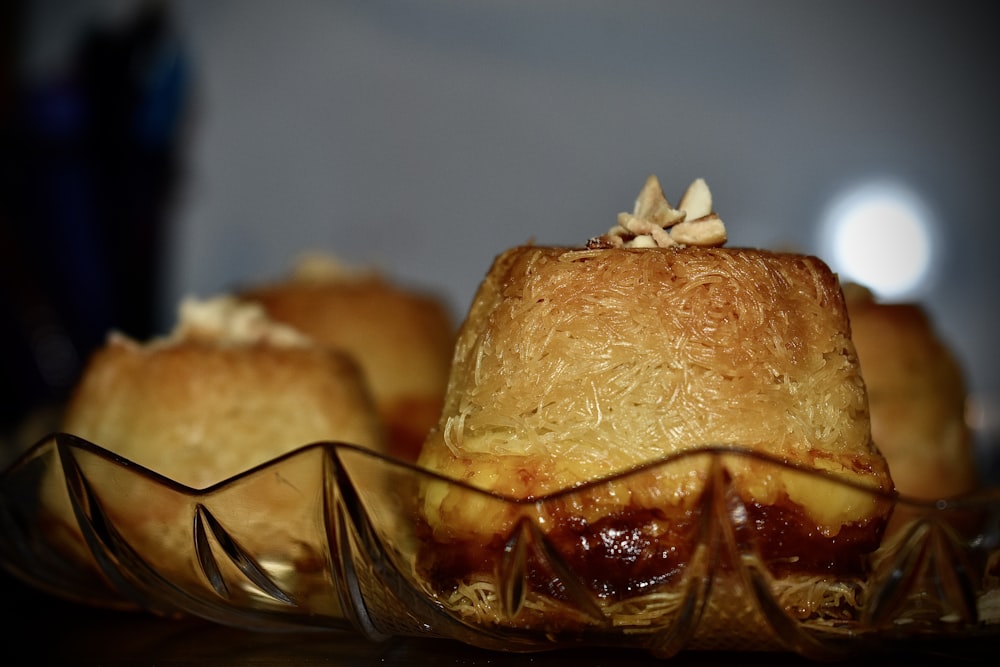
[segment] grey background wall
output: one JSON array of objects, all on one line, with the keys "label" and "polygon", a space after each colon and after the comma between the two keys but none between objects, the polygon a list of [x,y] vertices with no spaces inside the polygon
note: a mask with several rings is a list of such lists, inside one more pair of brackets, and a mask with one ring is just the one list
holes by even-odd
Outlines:
[{"label": "grey background wall", "polygon": [[[995,199],[999,147],[996,43],[982,6],[932,2],[654,1],[361,1],[174,0],[167,3],[177,45],[191,67],[179,178],[164,246],[164,278],[156,297],[163,327],[183,294],[210,294],[236,284],[282,274],[301,251],[322,248],[353,262],[377,264],[400,279],[441,292],[459,318],[495,253],[521,242],[576,244],[612,225],[617,212],[628,209],[647,174],[656,173],[674,201],[693,177],[706,177],[733,244],[793,248],[833,259],[818,230],[826,207],[845,189],[875,178],[902,183],[922,197],[936,225],[934,274],[912,297],[925,303],[960,356],[984,412],[978,418],[984,431],[996,428],[1000,370],[994,344],[1000,330],[995,289],[1000,277],[1000,235]],[[63,66],[82,24],[122,21],[141,3],[103,0],[70,3],[44,0],[25,4],[22,72],[28,79],[46,77]]]}]

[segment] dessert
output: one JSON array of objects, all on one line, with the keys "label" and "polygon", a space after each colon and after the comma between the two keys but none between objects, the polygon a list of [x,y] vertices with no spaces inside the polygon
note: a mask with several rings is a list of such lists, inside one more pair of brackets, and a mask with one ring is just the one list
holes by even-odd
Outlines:
[{"label": "dessert", "polygon": [[322,343],[352,355],[361,367],[387,431],[390,453],[405,460],[415,460],[421,443],[440,414],[455,333],[451,317],[444,303],[437,296],[392,282],[379,272],[347,266],[325,255],[307,255],[301,259],[291,277],[270,283],[250,286],[240,292],[242,298],[260,304],[271,318],[291,326]]},{"label": "dessert", "polygon": [[67,405],[60,429],[88,440],[189,487],[204,488],[296,448],[318,441],[338,440],[374,449],[384,449],[383,433],[359,368],[350,356],[320,346],[288,327],[269,321],[260,308],[225,297],[203,301],[188,299],[180,305],[180,320],[172,335],[143,344],[116,332],[92,356]]},{"label": "dessert", "polygon": [[[675,210],[654,177],[649,178],[632,213],[620,213],[617,226],[579,248],[518,246],[499,254],[481,284],[458,335],[442,417],[423,445],[419,465],[486,492],[470,493],[461,485],[429,480],[421,489],[425,576],[430,586],[462,614],[499,618],[506,587],[494,564],[509,563],[526,533],[535,553],[523,568],[529,602],[514,622],[556,633],[572,628],[574,621],[553,611],[531,615],[545,601],[592,599],[615,624],[636,617],[636,597],[664,595],[697,579],[693,563],[704,562],[704,539],[719,523],[704,514],[721,483],[731,534],[776,580],[790,582],[789,613],[841,615],[856,609],[857,600],[828,583],[862,576],[866,555],[877,547],[891,508],[892,483],[885,460],[872,443],[865,393],[838,278],[816,257],[754,249],[725,249],[726,231],[703,180],[695,181]],[[714,444],[772,457],[778,464],[750,456],[723,456],[724,469],[712,468],[713,457],[690,453]]]},{"label": "dessert", "polygon": [[857,284],[847,284],[844,289],[850,316],[852,332],[868,394],[873,439],[888,461],[897,492],[920,499],[937,499],[969,493],[977,487],[978,479],[970,430],[965,419],[966,390],[962,371],[952,351],[936,330],[926,310],[918,303],[886,303],[878,301],[869,289]]},{"label": "dessert", "polygon": [[[224,295],[208,300],[186,299],[180,306],[180,319],[171,334],[144,343],[114,332],[90,358],[65,410],[60,430],[89,441],[131,462],[117,465],[82,451],[50,469],[41,489],[41,524],[64,559],[101,572],[98,562],[124,557],[177,586],[211,586],[234,606],[264,603],[269,597],[281,601],[283,584],[321,575],[326,555],[310,545],[325,543],[326,527],[307,509],[324,506],[324,489],[313,481],[325,463],[322,450],[290,454],[316,442],[337,441],[384,452],[384,433],[369,390],[355,361],[345,353],[329,349],[288,326],[271,321],[258,306]],[[238,566],[237,585],[227,586],[222,572]],[[151,611],[156,611],[156,594],[139,594]],[[155,481],[147,470],[173,481]],[[240,502],[234,502],[229,490],[236,489]],[[135,600],[128,586],[120,592]]]}]

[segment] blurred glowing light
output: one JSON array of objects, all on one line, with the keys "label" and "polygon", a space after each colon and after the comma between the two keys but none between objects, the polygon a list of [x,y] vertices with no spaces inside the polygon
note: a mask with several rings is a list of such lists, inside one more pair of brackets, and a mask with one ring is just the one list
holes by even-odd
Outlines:
[{"label": "blurred glowing light", "polygon": [[843,279],[868,286],[879,297],[888,299],[912,297],[928,282],[935,258],[934,225],[928,208],[917,195],[905,187],[893,183],[873,182],[852,189],[835,198],[825,214],[822,229],[823,253]]}]

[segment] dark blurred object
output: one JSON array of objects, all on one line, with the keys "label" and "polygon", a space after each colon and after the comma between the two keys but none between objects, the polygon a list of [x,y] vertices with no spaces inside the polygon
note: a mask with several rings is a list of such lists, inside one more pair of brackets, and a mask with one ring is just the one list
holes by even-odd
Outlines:
[{"label": "dark blurred object", "polygon": [[[64,401],[86,358],[112,328],[140,338],[153,334],[163,265],[162,249],[179,172],[180,136],[187,89],[187,66],[164,3],[146,3],[123,25],[92,27],[82,35],[67,73],[50,81],[17,81],[17,46],[4,55],[5,81],[0,174],[0,307],[0,348],[4,363],[0,407],[5,432],[37,407]],[[5,19],[4,44],[17,45],[21,12],[15,2]]]}]

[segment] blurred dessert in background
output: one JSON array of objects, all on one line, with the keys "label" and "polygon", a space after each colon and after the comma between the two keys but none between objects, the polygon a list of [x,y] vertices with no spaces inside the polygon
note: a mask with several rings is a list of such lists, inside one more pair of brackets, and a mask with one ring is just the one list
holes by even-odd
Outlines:
[{"label": "blurred dessert in background", "polygon": [[844,288],[851,324],[851,334],[860,360],[862,376],[867,387],[873,439],[888,461],[897,492],[926,500],[960,495],[974,490],[978,484],[975,454],[970,429],[965,418],[967,392],[961,367],[951,349],[935,328],[927,311],[918,303],[891,303],[878,301],[869,289],[856,283],[846,283]]},{"label": "blurred dessert in background", "polygon": [[201,489],[304,445],[323,440],[340,440],[377,450],[384,450],[384,435],[369,391],[358,366],[350,355],[320,345],[289,327],[269,320],[261,308],[224,296],[206,300],[186,299],[180,306],[180,319],[171,335],[143,343],[119,333],[110,333],[106,343],[92,354],[65,410],[60,430],[83,438],[180,483]]},{"label": "blurred dessert in background", "polygon": [[[105,343],[91,355],[67,405],[59,430],[89,441],[129,462],[115,465],[82,449],[48,469],[41,486],[39,526],[63,560],[104,572],[97,564],[108,558],[129,558],[161,577],[177,582],[201,575],[218,584],[217,560],[240,559],[245,550],[255,555],[258,568],[278,563],[264,578],[302,577],[321,570],[325,555],[313,545],[325,543],[326,527],[305,509],[325,501],[324,484],[309,481],[323,477],[314,455],[292,456],[262,470],[256,468],[315,442],[340,441],[383,452],[385,445],[382,425],[360,368],[349,354],[323,346],[292,328],[270,320],[259,306],[224,295],[207,300],[187,299],[180,304],[180,319],[168,335],[142,342],[113,331]],[[221,592],[235,605],[255,589],[238,587]],[[229,482],[239,476],[240,503],[229,502]],[[137,465],[173,481],[158,480]],[[192,493],[176,484],[204,492]]]},{"label": "blurred dessert in background", "polygon": [[443,300],[435,295],[392,281],[379,270],[349,266],[328,255],[317,253],[301,257],[290,275],[276,281],[245,286],[239,293],[240,298],[259,304],[271,318],[290,326],[327,346],[350,354],[360,365],[384,424],[391,454],[407,461],[415,460],[422,442],[440,414],[455,337],[455,325]]}]

